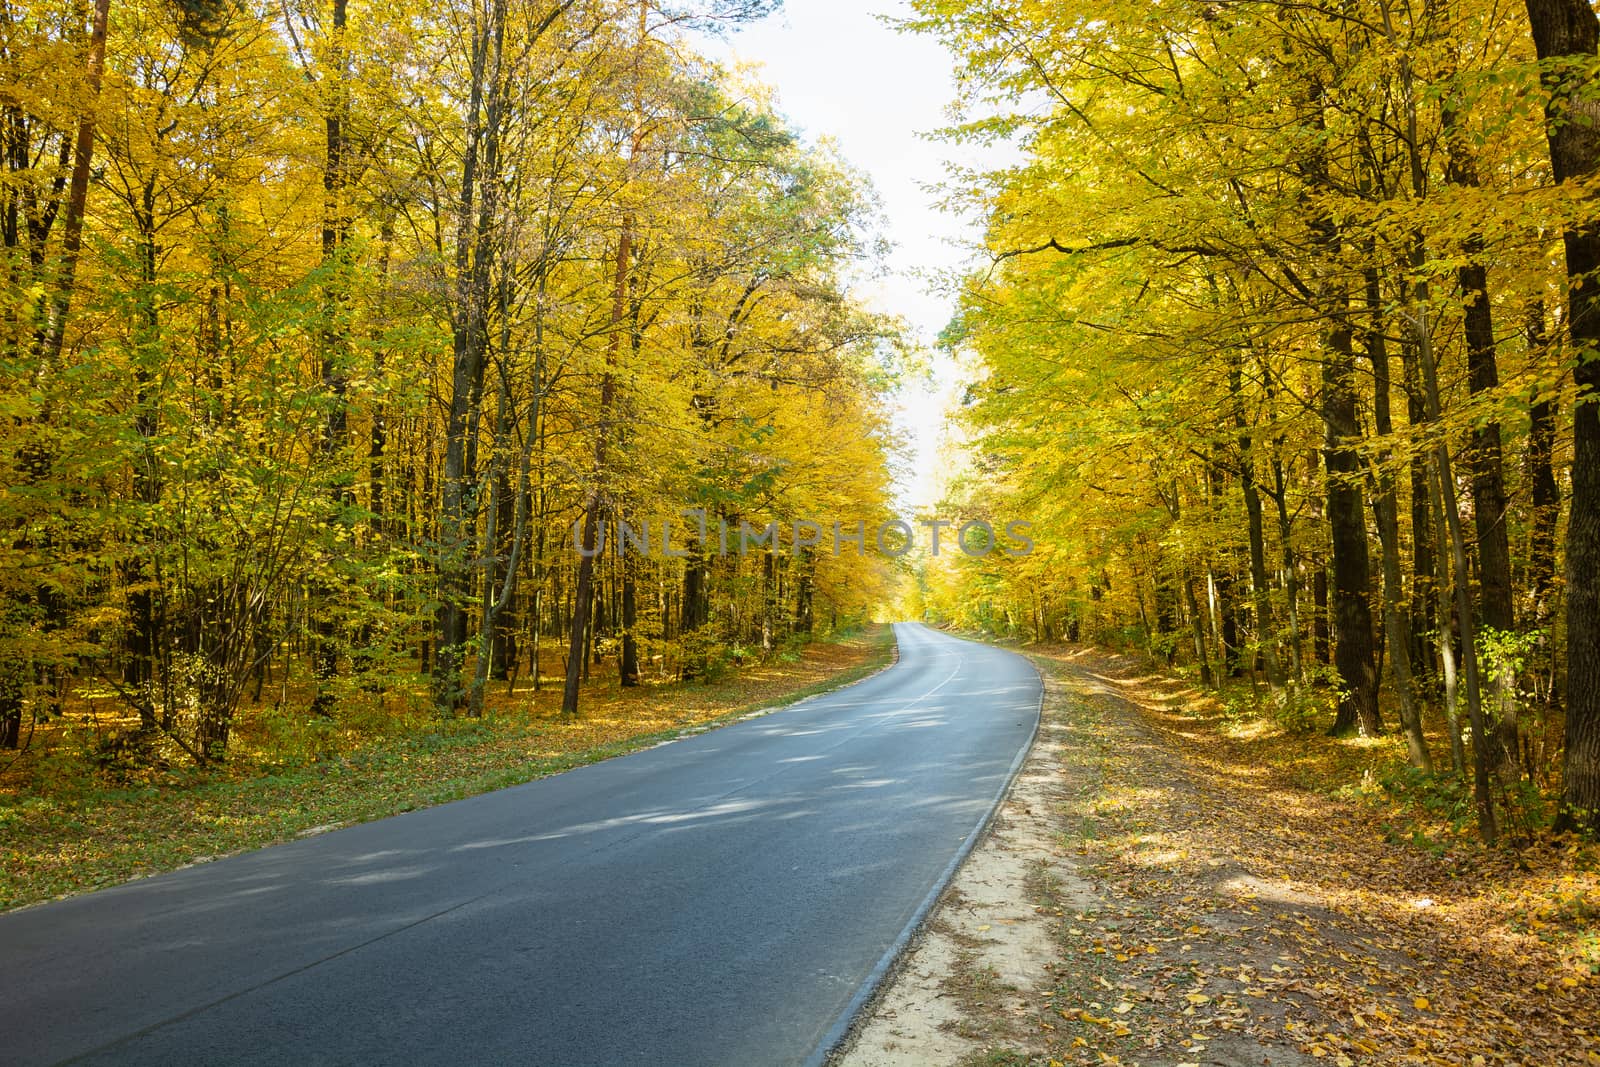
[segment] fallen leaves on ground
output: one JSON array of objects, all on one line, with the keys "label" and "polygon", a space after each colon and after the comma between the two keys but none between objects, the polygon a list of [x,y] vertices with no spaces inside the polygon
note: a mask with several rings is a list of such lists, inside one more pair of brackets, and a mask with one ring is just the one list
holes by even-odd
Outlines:
[{"label": "fallen leaves on ground", "polygon": [[1042,897],[1037,904],[1056,913],[1061,958],[1028,1024],[1009,1027],[1016,1058],[992,1044],[984,1063],[1139,1064],[1600,1064],[1600,979],[1595,973],[1593,902],[1600,899],[1592,850],[1550,841],[1512,853],[1459,842],[1444,851],[1421,848],[1384,832],[1395,812],[1334,796],[1361,743],[1288,735],[1274,729],[1235,730],[1209,702],[1179,682],[1106,652],[1062,648],[1032,652],[1048,679],[1047,716],[1069,732],[1062,756],[1058,862],[1093,885],[1093,900]]}]

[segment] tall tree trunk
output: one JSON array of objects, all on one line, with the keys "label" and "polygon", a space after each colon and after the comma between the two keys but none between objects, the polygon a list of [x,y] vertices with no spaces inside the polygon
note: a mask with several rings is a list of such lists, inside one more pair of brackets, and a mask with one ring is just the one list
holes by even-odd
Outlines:
[{"label": "tall tree trunk", "polygon": [[[1498,420],[1487,420],[1475,423],[1471,434],[1470,459],[1479,586],[1479,624],[1504,638],[1515,631],[1509,540],[1506,524],[1507,498],[1504,482],[1501,432]],[[1482,254],[1481,240],[1473,236],[1464,251],[1473,260],[1459,268],[1458,276],[1466,303],[1465,320],[1469,391],[1475,396],[1493,393],[1499,386],[1497,360],[1485,267],[1476,257]],[[1514,673],[1508,662],[1489,661],[1488,698],[1494,713],[1489,725],[1491,757],[1499,775],[1507,781],[1518,776],[1516,756],[1521,747]]]},{"label": "tall tree trunk", "polygon": [[[1482,624],[1507,633],[1515,627],[1506,518],[1507,500],[1504,486],[1501,435],[1498,421],[1490,420],[1475,424],[1472,434],[1471,459],[1475,533],[1477,541]],[[1466,300],[1466,330],[1469,388],[1474,396],[1493,392],[1499,384],[1492,322],[1483,266],[1476,262],[1458,270]]]},{"label": "tall tree trunk", "polygon": [[[1229,568],[1211,571],[1211,584],[1216,596],[1219,621],[1217,633],[1222,670],[1227,677],[1234,678],[1241,677],[1245,668],[1240,634],[1238,602],[1234,592],[1235,577]],[[1225,566],[1229,561],[1224,559]]]},{"label": "tall tree trunk", "polygon": [[[1534,629],[1545,629],[1554,610],[1551,604],[1555,573],[1555,543],[1561,501],[1553,463],[1558,405],[1556,398],[1547,396],[1531,405],[1524,473],[1530,487],[1531,512],[1528,551],[1527,585],[1530,602],[1528,626]],[[1545,333],[1543,304],[1539,301],[1529,312],[1528,337],[1530,352],[1541,353],[1548,343]]]},{"label": "tall tree trunk", "polygon": [[27,664],[19,657],[7,656],[0,659],[0,749],[17,750],[21,744],[25,699],[25,683]]},{"label": "tall tree trunk", "polygon": [[[135,530],[133,551],[125,565],[129,623],[124,681],[135,702],[141,730],[152,731],[159,725],[169,725],[172,710],[157,698],[157,667],[162,598],[158,573],[148,558],[154,511],[162,496],[161,470],[154,445],[159,426],[159,410],[154,387],[158,375],[153,366],[160,352],[160,317],[155,289],[158,257],[154,216],[154,180],[145,182],[139,207],[133,212],[137,244],[136,252],[139,280],[136,341],[134,427],[141,443],[132,471],[133,496],[140,506],[141,521]],[[156,708],[162,706],[159,724]]]},{"label": "tall tree trunk", "polygon": [[1263,509],[1256,481],[1252,436],[1248,433],[1241,395],[1242,370],[1236,360],[1230,367],[1230,384],[1235,396],[1235,422],[1240,452],[1240,484],[1246,510],[1253,605],[1255,610],[1257,638],[1269,684],[1275,690],[1282,689],[1286,683],[1278,651],[1277,632],[1272,609],[1265,555]]},{"label": "tall tree trunk", "polygon": [[1337,320],[1328,335],[1322,369],[1323,416],[1326,432],[1324,455],[1328,520],[1332,544],[1332,620],[1335,668],[1341,683],[1340,699],[1332,733],[1337,734],[1358,730],[1367,737],[1381,733],[1382,723],[1377,702],[1377,677],[1370,606],[1370,566],[1359,473],[1360,426],[1357,422],[1352,340],[1349,326]]},{"label": "tall tree trunk", "polygon": [[[1573,415],[1574,452],[1566,550],[1568,670],[1564,768],[1564,806],[1558,825],[1600,832],[1600,407],[1600,285],[1595,284],[1600,265],[1600,223],[1592,221],[1563,230],[1569,286],[1569,329],[1574,351],[1580,355],[1573,373],[1580,393]],[[1545,109],[1553,176],[1557,184],[1588,182],[1600,168],[1600,126],[1585,71],[1600,47],[1600,23],[1588,0],[1526,0],[1536,52],[1544,67],[1542,78],[1550,97]]]},{"label": "tall tree trunk", "polygon": [[[345,126],[348,101],[344,36],[347,18],[347,0],[332,0],[328,71],[323,80],[332,82],[324,101],[325,153],[323,173],[324,201],[321,234],[322,269],[328,274],[323,286],[321,375],[327,403],[322,444],[323,460],[336,479],[332,495],[334,527],[343,524],[343,511],[352,503],[348,487],[339,470],[348,433],[345,303],[348,299],[345,268],[340,259],[350,230],[346,202]],[[309,609],[315,614],[311,621],[315,640],[312,657],[316,683],[313,714],[331,715],[335,699],[329,687],[338,667],[337,625],[331,610],[333,591],[319,581],[314,589]]]},{"label": "tall tree trunk", "polygon": [[637,633],[638,624],[636,579],[637,563],[619,544],[621,576],[621,600],[620,611],[621,631],[621,649],[619,663],[620,684],[625,688],[640,685],[640,674]]},{"label": "tall tree trunk", "polygon": [[[1400,718],[1412,765],[1431,772],[1432,761],[1422,729],[1420,710],[1416,701],[1412,668],[1409,619],[1405,611],[1399,539],[1398,504],[1390,450],[1385,442],[1376,458],[1374,512],[1380,538],[1383,579],[1383,617]],[[1389,360],[1381,315],[1381,287],[1376,269],[1366,270],[1367,327],[1363,332],[1364,345],[1374,374],[1374,429],[1378,439],[1387,442],[1393,432],[1391,409]]]},{"label": "tall tree trunk", "polygon": [[1537,632],[1538,658],[1529,667],[1529,675],[1534,679],[1533,688],[1547,706],[1558,706],[1561,700],[1556,660],[1550,626],[1555,610],[1556,597],[1554,591],[1556,527],[1559,520],[1561,503],[1553,462],[1557,401],[1551,398],[1532,404],[1525,467],[1530,490],[1531,510],[1527,566],[1529,608],[1523,626]]},{"label": "tall tree trunk", "polygon": [[[1467,765],[1460,715],[1460,673],[1458,666],[1454,608],[1450,583],[1442,576],[1431,586],[1437,602],[1437,617],[1439,621],[1437,648],[1439,656],[1443,703],[1451,747],[1452,769],[1455,774],[1465,776]],[[1450,544],[1439,482],[1429,474],[1426,489],[1429,495],[1429,514],[1434,525],[1432,536],[1435,544]]]},{"label": "tall tree trunk", "polygon": [[1177,583],[1170,563],[1157,546],[1155,556],[1152,580],[1155,615],[1155,631],[1158,639],[1156,645],[1167,666],[1173,665],[1177,648],[1177,627],[1178,599],[1176,591]]},{"label": "tall tree trunk", "polygon": [[534,586],[532,598],[530,628],[531,644],[529,660],[533,689],[537,694],[541,689],[541,662],[545,599],[543,561],[545,552],[544,507],[541,502],[539,513],[539,527],[536,541],[534,567]]},{"label": "tall tree trunk", "polygon": [[[692,554],[685,562],[679,616],[679,638],[681,643],[684,638],[698,634],[707,621],[706,604],[706,587],[708,583],[707,565],[702,555],[702,546],[696,546]],[[691,648],[684,651],[680,666],[680,677],[686,680],[700,677],[705,668],[704,649]]]},{"label": "tall tree trunk", "polygon": [[1206,629],[1200,606],[1194,590],[1194,578],[1186,573],[1182,576],[1181,585],[1184,595],[1188,613],[1196,662],[1200,672],[1202,685],[1208,688],[1214,687],[1215,681],[1207,650]]},{"label": "tall tree trunk", "polygon": [[[1424,694],[1424,703],[1442,698],[1441,681],[1435,668],[1435,657],[1443,658],[1431,635],[1439,626],[1437,614],[1440,584],[1438,580],[1436,524],[1432,503],[1433,496],[1427,455],[1419,450],[1413,452],[1408,463],[1411,497],[1412,569],[1411,624],[1413,656],[1412,662]],[[1426,408],[1421,389],[1415,341],[1408,337],[1400,344],[1408,425],[1414,428],[1427,424]]]},{"label": "tall tree trunk", "polygon": [[103,78],[110,0],[95,0],[88,50],[85,62],[85,93],[74,144],[72,165],[63,228],[62,254],[58,276],[55,280],[55,293],[41,339],[40,352],[44,364],[51,367],[58,362],[64,345],[66,326],[76,280],[76,270],[82,247],[82,237],[91,172],[97,106]]},{"label": "tall tree trunk", "polygon": [[[615,259],[606,366],[602,376],[595,449],[594,481],[585,503],[583,522],[583,550],[578,561],[575,585],[575,607],[570,631],[561,713],[568,717],[577,715],[580,685],[589,676],[586,642],[592,640],[592,610],[595,558],[600,550],[595,541],[602,503],[602,487],[615,398],[615,375],[620,359],[629,306],[629,278],[632,265],[635,218],[631,211],[623,213]],[[644,144],[644,115],[640,99],[633,99],[634,126],[626,166],[631,178]],[[634,56],[636,77],[648,32],[648,6],[641,0]]]},{"label": "tall tree trunk", "polygon": [[587,673],[586,642],[590,636],[595,560],[603,546],[596,543],[602,499],[602,484],[607,458],[611,415],[615,400],[615,372],[621,348],[627,305],[629,272],[631,263],[633,219],[630,214],[623,221],[614,262],[613,303],[610,320],[611,332],[607,345],[607,366],[602,376],[595,444],[594,479],[584,506],[582,543],[575,584],[575,605],[570,632],[563,693],[562,714],[569,717],[577,715],[580,683]]},{"label": "tall tree trunk", "polygon": [[600,583],[596,582],[591,588],[591,601],[587,626],[583,635],[582,655],[580,659],[581,667],[581,681],[589,682],[591,667],[594,663],[595,636],[601,624],[597,616],[600,611],[601,597],[599,587]]},{"label": "tall tree trunk", "polygon": [[1273,493],[1280,547],[1289,634],[1289,645],[1292,678],[1297,686],[1304,681],[1303,634],[1300,616],[1300,593],[1299,560],[1293,544],[1293,522],[1288,507],[1286,480],[1280,454],[1275,451],[1272,459]]},{"label": "tall tree trunk", "polygon": [[814,589],[815,555],[810,547],[800,550],[800,575],[797,583],[796,606],[796,631],[808,637],[812,634],[814,626]]},{"label": "tall tree trunk", "polygon": [[[1453,573],[1454,598],[1474,755],[1474,787],[1480,839],[1486,844],[1493,844],[1497,835],[1495,814],[1489,788],[1490,742],[1482,706],[1475,629],[1466,559],[1467,555],[1447,439],[1441,434],[1442,408],[1430,319],[1431,298],[1426,270],[1428,259],[1425,238],[1421,230],[1414,232],[1410,253],[1413,304],[1410,311],[1428,423],[1437,436],[1433,449],[1433,473],[1439,488],[1438,502],[1443,508]],[[1403,134],[1412,193],[1420,202],[1428,193],[1427,171],[1419,132],[1417,91],[1409,53],[1398,44],[1386,2],[1380,8],[1386,31],[1396,48],[1405,125]]]},{"label": "tall tree trunk", "polygon": [[[1239,624],[1239,610],[1234,591],[1237,553],[1232,545],[1218,544],[1207,561],[1207,580],[1210,602],[1215,606],[1213,635],[1218,652],[1220,677],[1239,678],[1244,671]],[[1227,474],[1214,449],[1206,466],[1206,475],[1210,521],[1214,523],[1222,510],[1226,491]],[[1207,611],[1208,618],[1212,618],[1214,613]]]},{"label": "tall tree trunk", "polygon": [[[1450,550],[1455,613],[1474,759],[1474,788],[1480,837],[1485,844],[1493,844],[1499,834],[1488,780],[1492,761],[1492,744],[1482,706],[1482,692],[1475,639],[1475,620],[1471,600],[1466,548],[1447,439],[1439,437],[1433,448],[1433,475],[1439,491],[1434,501],[1444,517],[1444,534]],[[1428,316],[1430,303],[1426,281],[1414,282],[1416,300],[1413,323],[1428,419],[1435,432],[1441,420],[1441,405]],[[1413,249],[1413,268],[1421,279],[1426,256],[1419,234]],[[1414,167],[1419,157],[1413,152]]]},{"label": "tall tree trunk", "polygon": [[455,715],[465,706],[469,697],[461,678],[468,644],[470,608],[478,578],[474,457],[488,343],[489,279],[496,248],[491,236],[497,221],[502,81],[501,57],[506,18],[506,0],[494,0],[484,25],[474,7],[470,29],[472,51],[465,151],[457,216],[452,317],[453,361],[446,425],[445,457],[440,479],[439,602],[434,672],[435,704],[442,715]]},{"label": "tall tree trunk", "polygon": [[[519,508],[527,506],[519,498],[518,490],[512,487],[510,473],[502,465],[496,476],[495,504],[497,528],[500,532],[500,543],[494,546],[493,587],[503,589],[512,578],[508,572],[512,539],[517,533],[516,515]],[[492,639],[490,673],[497,681],[510,678],[511,664],[517,659],[517,637],[520,630],[515,598],[508,600],[505,608],[492,620]]]},{"label": "tall tree trunk", "polygon": [[[1474,421],[1469,449],[1479,585],[1479,625],[1500,635],[1510,635],[1515,629],[1509,539],[1506,527],[1507,499],[1504,485],[1501,431],[1498,419]],[[1464,260],[1456,271],[1464,302],[1464,323],[1469,391],[1473,397],[1491,394],[1499,387],[1496,344],[1481,234],[1473,233],[1462,243]],[[1490,727],[1490,752],[1497,771],[1505,780],[1517,776],[1515,757],[1520,748],[1514,673],[1506,664],[1490,663],[1493,673],[1487,680],[1494,714]],[[1444,114],[1447,147],[1446,180],[1461,188],[1478,188],[1476,160],[1457,129],[1454,112],[1447,108]]]},{"label": "tall tree trunk", "polygon": [[764,658],[773,651],[775,638],[776,593],[773,548],[767,548],[762,555],[762,574],[761,591],[762,605],[760,625],[760,639]]}]

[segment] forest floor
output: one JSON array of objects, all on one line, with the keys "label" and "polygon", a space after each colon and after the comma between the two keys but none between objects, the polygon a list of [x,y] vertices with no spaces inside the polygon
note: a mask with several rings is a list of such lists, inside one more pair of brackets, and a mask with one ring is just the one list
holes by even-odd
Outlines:
[{"label": "forest floor", "polygon": [[1539,839],[1516,850],[1484,850],[1423,804],[1375,784],[1404,759],[1396,740],[1342,740],[1287,732],[1270,721],[1228,713],[1226,704],[1128,658],[1079,647],[1027,650],[1047,681],[1040,737],[984,842],[973,852],[837,1063],[849,1067],[1105,1064],[1283,1065],[1328,1064],[1600,1064],[1600,881],[1595,847]]},{"label": "forest floor", "polygon": [[701,731],[857,681],[891,662],[894,652],[892,628],[880,624],[850,638],[812,643],[798,653],[740,669],[717,681],[647,685],[627,690],[600,678],[583,691],[580,716],[569,721],[559,717],[559,685],[496,697],[484,719],[427,722],[420,728],[333,738],[305,758],[263,762],[262,751],[249,752],[251,722],[242,721],[235,747],[242,751],[222,769],[206,772],[184,767],[143,772],[136,781],[96,769],[66,734],[0,778],[0,910],[88,891],[242,851],[513,785]]}]

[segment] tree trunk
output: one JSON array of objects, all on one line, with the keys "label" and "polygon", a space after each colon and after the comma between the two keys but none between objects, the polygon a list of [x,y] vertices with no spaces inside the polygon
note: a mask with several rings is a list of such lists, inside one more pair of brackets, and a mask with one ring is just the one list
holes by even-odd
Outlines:
[{"label": "tree trunk", "polygon": [[[508,473],[503,468],[496,476],[496,525],[501,533],[502,542],[494,548],[494,578],[490,588],[505,589],[508,582],[515,582],[517,578],[508,572],[512,557],[512,539],[518,535],[517,512],[528,505],[521,498],[520,487],[513,490]],[[516,597],[507,599],[505,608],[495,614],[492,620],[492,640],[490,674],[497,680],[509,680],[512,667],[518,656],[517,639],[521,629]]]},{"label": "tree trunk", "polygon": [[1158,637],[1157,646],[1168,667],[1173,664],[1176,652],[1177,608],[1176,582],[1169,564],[1160,555],[1158,548],[1153,577],[1155,616],[1155,630]]},{"label": "tree trunk", "polygon": [[22,660],[14,657],[7,657],[0,661],[0,749],[14,750],[20,747],[25,695],[24,679],[26,667]]},{"label": "tree trunk", "polygon": [[[1568,323],[1573,349],[1580,355],[1574,373],[1580,396],[1574,410],[1572,484],[1566,547],[1568,671],[1564,769],[1564,803],[1558,826],[1600,831],[1600,409],[1596,405],[1600,381],[1600,292],[1595,280],[1600,267],[1600,223],[1590,221],[1563,232],[1569,287]],[[1587,80],[1578,74],[1594,59],[1600,40],[1600,23],[1587,0],[1526,0],[1537,55],[1544,65],[1543,80],[1550,97],[1546,107],[1547,131],[1554,179],[1557,184],[1588,182],[1600,168],[1600,127]],[[1575,63],[1559,62],[1569,56]]]},{"label": "tree trunk", "polygon": [[1278,455],[1274,454],[1272,462],[1274,485],[1273,495],[1280,545],[1289,634],[1292,677],[1297,686],[1303,682],[1304,675],[1302,627],[1300,617],[1300,586],[1298,557],[1293,544],[1293,522],[1288,508],[1286,487],[1282,462]]},{"label": "tree trunk", "polygon": [[[1475,760],[1474,788],[1477,805],[1480,837],[1485,844],[1493,844],[1496,837],[1495,815],[1488,787],[1489,740],[1483,715],[1475,643],[1475,628],[1466,562],[1466,549],[1447,440],[1439,435],[1432,448],[1433,474],[1439,487],[1438,502],[1443,507],[1454,578],[1454,598]],[[1431,301],[1425,268],[1428,258],[1424,234],[1419,230],[1413,234],[1409,265],[1412,271],[1411,294],[1415,300],[1409,312],[1417,354],[1428,424],[1439,434],[1442,410],[1436,363],[1432,346]],[[1392,44],[1397,46],[1405,125],[1404,140],[1409,168],[1412,194],[1420,200],[1426,198],[1428,186],[1426,164],[1420,138],[1417,102],[1410,53],[1398,47],[1386,5],[1380,9]]]},{"label": "tree trunk", "polygon": [[621,603],[621,649],[619,665],[620,683],[624,688],[640,685],[640,673],[637,636],[637,606],[636,575],[637,565],[619,545],[621,554],[620,565],[622,572]]},{"label": "tree trunk", "polygon": [[1322,367],[1323,416],[1326,432],[1324,455],[1328,519],[1332,544],[1332,620],[1335,668],[1341,683],[1341,694],[1332,733],[1341,734],[1357,730],[1366,737],[1383,731],[1377,700],[1377,677],[1370,606],[1370,565],[1359,475],[1360,428],[1357,421],[1352,342],[1349,326],[1336,322],[1329,335]]},{"label": "tree trunk", "polygon": [[59,274],[55,282],[55,293],[40,345],[42,360],[47,367],[58,363],[62,351],[81,247],[91,170],[96,123],[95,112],[103,78],[110,0],[95,0],[85,72],[86,91],[76,134],[63,229],[62,253]]},{"label": "tree trunk", "polygon": [[506,0],[494,0],[488,25],[478,24],[475,8],[471,30],[471,75],[454,265],[455,281],[452,312],[453,360],[447,416],[445,458],[440,482],[439,601],[434,669],[434,699],[440,714],[454,715],[466,705],[468,697],[462,678],[477,571],[474,561],[478,553],[474,496],[476,440],[488,343],[489,278],[495,250],[491,232],[496,223],[499,182],[499,142],[501,111],[500,60],[506,17]]},{"label": "tree trunk", "polygon": [[[1437,617],[1440,621],[1436,646],[1439,654],[1443,704],[1450,740],[1453,772],[1458,775],[1466,774],[1467,763],[1460,717],[1460,678],[1451,590],[1448,581],[1438,580],[1432,585],[1437,604]],[[1430,475],[1428,479],[1429,511],[1434,525],[1432,536],[1435,544],[1449,544],[1449,539],[1439,482]]]},{"label": "tree trunk", "polygon": [[1188,611],[1195,657],[1200,673],[1202,685],[1208,688],[1215,687],[1215,680],[1208,654],[1204,621],[1194,589],[1194,578],[1186,574],[1181,582]]},{"label": "tree trunk", "polygon": [[[1489,784],[1492,744],[1483,712],[1466,549],[1448,444],[1441,436],[1433,446],[1433,472],[1438,491],[1435,502],[1444,519],[1444,533],[1450,550],[1455,613],[1474,754],[1474,787],[1480,839],[1486,844],[1494,844],[1498,831]],[[1426,281],[1414,282],[1416,298],[1413,323],[1428,419],[1436,428],[1441,419],[1441,404],[1428,318],[1430,301]],[[1427,258],[1419,235],[1413,250],[1413,267],[1418,271]]]},{"label": "tree trunk", "polygon": [[1242,363],[1236,355],[1229,364],[1229,385],[1233,399],[1235,427],[1238,432],[1240,483],[1246,511],[1252,596],[1256,620],[1257,643],[1260,650],[1269,684],[1275,690],[1283,689],[1285,681],[1277,646],[1277,634],[1272,611],[1265,556],[1263,510],[1256,480],[1253,443],[1244,409]]},{"label": "tree trunk", "polygon": [[[1531,513],[1528,552],[1529,628],[1545,629],[1554,610],[1551,604],[1555,573],[1555,542],[1561,502],[1553,464],[1558,403],[1552,396],[1536,401],[1530,408],[1530,422],[1525,459],[1526,478],[1530,486]],[[1532,352],[1542,352],[1546,345],[1543,304],[1539,302],[1530,313],[1529,346]]]},{"label": "tree trunk", "polygon": [[[1479,625],[1504,638],[1515,631],[1509,540],[1506,525],[1507,501],[1503,475],[1503,461],[1500,425],[1495,419],[1475,423],[1471,434],[1470,459],[1479,586]],[[1464,297],[1469,391],[1475,396],[1493,392],[1499,385],[1492,317],[1484,265],[1475,259],[1457,270]],[[1489,698],[1494,714],[1489,725],[1491,759],[1503,780],[1518,777],[1515,755],[1521,748],[1514,671],[1505,663],[1489,660]],[[1481,254],[1481,242],[1475,237],[1467,242],[1466,255],[1474,257]]]},{"label": "tree trunk", "polygon": [[[1374,512],[1380,538],[1384,584],[1383,614],[1400,717],[1411,764],[1426,771],[1432,771],[1432,761],[1422,729],[1420,711],[1415,698],[1408,619],[1405,612],[1399,539],[1398,506],[1394,476],[1390,466],[1391,452],[1385,442],[1376,459]],[[1390,396],[1391,382],[1387,345],[1381,315],[1381,289],[1376,269],[1368,269],[1365,280],[1368,325],[1362,337],[1374,375],[1374,430],[1379,439],[1386,442],[1393,433]]]},{"label": "tree trunk", "polygon": [[[321,378],[328,406],[323,428],[322,459],[335,479],[332,496],[332,526],[341,525],[343,512],[351,502],[349,490],[338,470],[348,434],[346,345],[344,307],[346,301],[344,265],[339,261],[350,229],[345,208],[346,176],[344,134],[347,102],[344,39],[347,16],[347,0],[332,0],[328,71],[323,78],[332,82],[329,98],[324,102],[325,154],[323,173],[324,199],[321,235],[321,267],[328,275],[322,294]],[[339,655],[335,623],[331,610],[333,591],[320,581],[314,588],[309,607],[315,642],[312,657],[317,689],[310,708],[315,715],[331,715],[335,700],[329,686],[337,671]]]},{"label": "tree trunk", "polygon": [[801,571],[797,587],[796,618],[796,631],[809,637],[812,633],[814,625],[813,608],[815,557],[812,549],[806,548],[801,551]]},{"label": "tree trunk", "polygon": [[157,698],[157,668],[163,603],[158,572],[149,557],[154,511],[162,496],[161,472],[154,445],[160,422],[154,386],[159,373],[151,366],[160,348],[160,318],[156,290],[158,253],[154,215],[155,183],[146,181],[139,208],[134,211],[139,278],[137,331],[136,335],[134,428],[141,442],[132,474],[134,496],[142,520],[136,528],[132,555],[125,564],[130,626],[124,680],[135,701],[141,730],[152,731],[158,727],[157,704],[162,704],[160,724],[168,722],[173,711]]},{"label": "tree trunk", "polygon": [[619,357],[627,304],[629,274],[632,256],[633,217],[626,215],[620,232],[614,264],[613,301],[610,321],[611,331],[607,346],[607,366],[602,376],[595,444],[594,484],[590,488],[584,511],[582,552],[578,561],[575,591],[575,606],[570,633],[563,694],[562,715],[577,715],[580,680],[587,675],[586,643],[590,633],[595,558],[604,547],[596,544],[602,494],[601,483],[606,467],[612,410],[615,400],[615,370]]},{"label": "tree trunk", "polygon": [[[686,560],[680,602],[679,640],[698,634],[706,621],[704,607],[707,578],[706,566],[698,545],[692,556]],[[680,666],[680,677],[686,680],[700,677],[706,667],[702,650],[692,648],[684,652]]]},{"label": "tree trunk", "polygon": [[[1469,451],[1479,586],[1479,627],[1507,637],[1515,627],[1500,423],[1496,419],[1474,421]],[[1490,394],[1499,387],[1497,357],[1482,238],[1474,232],[1463,242],[1464,261],[1456,271],[1464,302],[1464,322],[1469,392],[1475,397]],[[1514,673],[1506,665],[1489,662],[1493,672],[1487,679],[1494,716],[1488,727],[1491,758],[1500,776],[1507,781],[1517,776],[1515,757],[1520,748]],[[1476,161],[1456,130],[1455,114],[1447,107],[1444,113],[1447,146],[1446,181],[1464,188],[1478,188]]]},{"label": "tree trunk", "polygon": [[1220,623],[1218,631],[1219,654],[1223,671],[1228,678],[1241,678],[1245,668],[1239,622],[1239,609],[1234,590],[1235,578],[1231,570],[1213,571],[1211,577],[1216,596]]},{"label": "tree trunk", "polygon": [[760,637],[764,657],[770,655],[774,648],[775,631],[776,597],[773,550],[769,548],[762,553],[762,591],[761,632]]},{"label": "tree trunk", "polygon": [[[1436,545],[1436,520],[1431,501],[1433,496],[1426,455],[1419,450],[1411,456],[1408,466],[1411,493],[1412,571],[1411,622],[1413,665],[1426,702],[1442,698],[1441,681],[1434,661],[1443,657],[1432,634],[1439,628],[1437,610],[1440,602]],[[1414,341],[1408,338],[1400,345],[1409,426],[1418,428],[1427,422],[1426,407],[1422,394]]]}]

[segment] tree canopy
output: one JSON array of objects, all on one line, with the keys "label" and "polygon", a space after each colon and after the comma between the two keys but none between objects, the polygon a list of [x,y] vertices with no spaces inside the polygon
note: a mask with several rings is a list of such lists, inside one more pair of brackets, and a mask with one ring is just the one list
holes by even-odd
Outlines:
[{"label": "tree canopy", "polygon": [[1564,745],[1565,822],[1592,824],[1599,805],[1596,558],[1595,289],[1595,16],[1587,3],[1319,4],[1201,0],[1153,5],[919,0],[910,28],[939,36],[959,57],[966,116],[946,136],[1021,147],[1020,162],[964,179],[951,193],[986,216],[985,261],[967,278],[947,346],[971,361],[976,379],[963,412],[978,452],[953,501],[973,511],[1027,515],[1036,522],[1042,549],[1026,559],[945,560],[924,572],[920,596],[943,619],[1043,637],[1067,634],[1130,642],[1211,682],[1260,671],[1287,718],[1340,732],[1402,729],[1416,765],[1433,766],[1423,725],[1442,715],[1455,769],[1475,773],[1480,832],[1494,839],[1497,803],[1523,781],[1550,781]]}]

